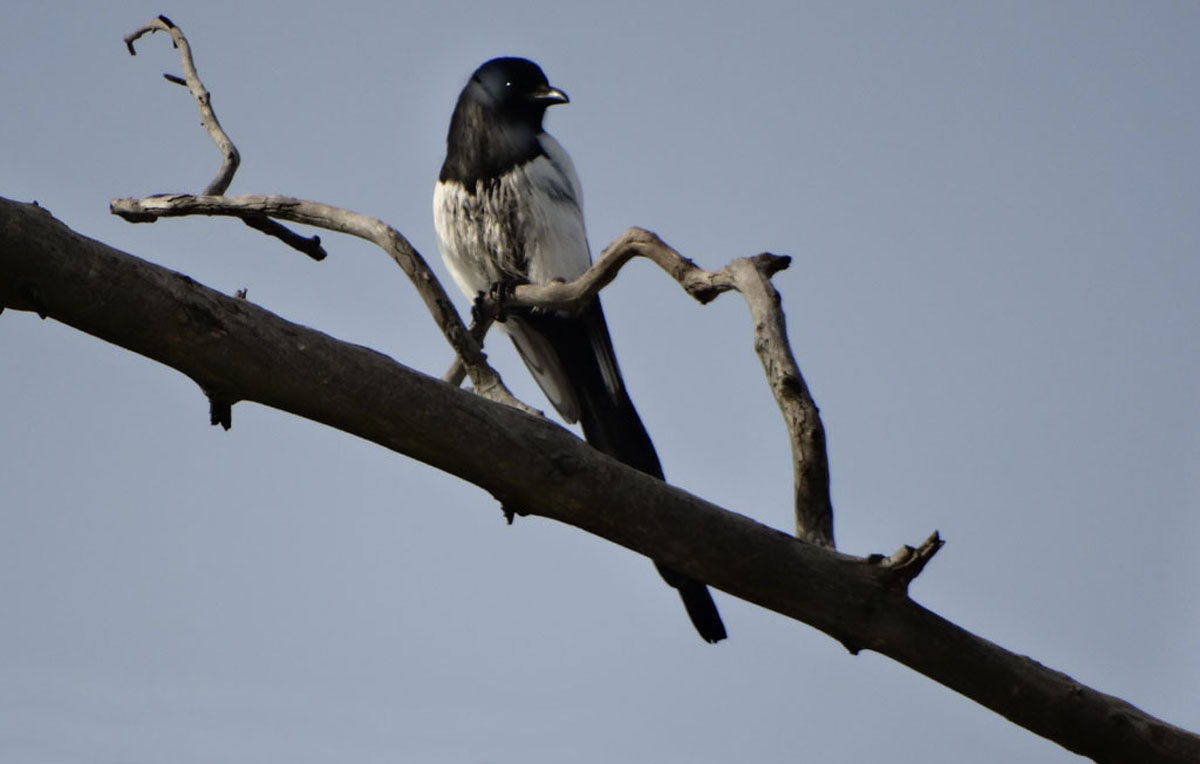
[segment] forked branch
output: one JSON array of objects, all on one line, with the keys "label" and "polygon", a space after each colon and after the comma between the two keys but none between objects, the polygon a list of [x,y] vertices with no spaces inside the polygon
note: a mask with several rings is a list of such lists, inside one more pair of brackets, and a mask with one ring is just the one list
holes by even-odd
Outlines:
[{"label": "forked branch", "polygon": [[[225,158],[217,176],[206,188],[203,195],[161,195],[140,199],[120,199],[111,201],[109,210],[131,222],[153,222],[163,217],[199,214],[232,216],[241,219],[247,225],[276,238],[319,261],[326,256],[318,236],[303,237],[277,222],[277,218],[362,237],[383,249],[408,276],[458,357],[462,359],[477,391],[488,398],[534,413],[538,412],[517,400],[486,360],[481,343],[471,335],[423,257],[399,232],[374,218],[322,204],[285,197],[250,196],[233,198],[223,197],[240,163],[240,154],[220,124],[211,103],[211,97],[197,73],[190,45],[179,27],[162,15],[124,37],[129,53],[135,54],[134,42],[147,33],[167,30],[180,54],[184,76],[164,75],[170,82],[185,85],[195,98],[205,129]],[[212,418],[228,427],[228,415]],[[211,399],[214,408],[227,405]]]},{"label": "forked branch", "polygon": [[174,47],[179,50],[183,74],[182,78],[174,75],[163,74],[168,81],[187,87],[194,98],[200,112],[202,124],[222,154],[223,162],[216,177],[208,184],[203,193],[207,195],[221,195],[227,190],[240,163],[240,155],[236,147],[220,124],[211,105],[211,97],[198,75],[188,41],[179,28],[163,14],[123,38],[131,55],[136,55],[134,43],[146,34],[164,30],[170,34]]},{"label": "forked branch", "polygon": [[247,195],[234,197],[218,196],[198,196],[182,194],[118,199],[110,201],[110,211],[131,222],[151,222],[160,218],[202,215],[243,218],[247,216],[276,218],[347,234],[370,241],[385,251],[409,278],[447,340],[464,361],[476,391],[488,398],[533,413],[538,413],[515,398],[504,385],[498,374],[487,362],[480,345],[470,334],[443,288],[424,259],[402,234],[378,219],[320,203],[282,196]]},{"label": "forked branch", "polygon": [[[726,291],[738,291],[745,299],[754,324],[754,346],[786,425],[793,457],[796,536],[808,542],[834,547],[834,539],[825,435],[817,408],[790,347],[780,296],[769,279],[791,263],[790,257],[765,253],[752,257],[738,258],[719,271],[706,271],[665,243],[661,238],[646,229],[632,228],[607,247],[593,265],[575,281],[520,285],[506,295],[493,294],[484,296],[483,320],[516,307],[573,312],[583,309],[635,256],[653,261],[697,301],[705,305]],[[452,368],[443,379],[457,384],[462,375]]]}]

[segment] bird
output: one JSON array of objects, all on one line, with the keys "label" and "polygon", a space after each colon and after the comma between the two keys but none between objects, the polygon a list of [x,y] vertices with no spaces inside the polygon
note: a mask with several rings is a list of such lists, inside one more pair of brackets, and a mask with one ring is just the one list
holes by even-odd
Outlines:
[{"label": "bird", "polygon": [[[550,85],[541,67],[526,58],[503,57],[489,60],[475,70],[458,97],[449,125],[446,156],[435,187],[432,207],[439,251],[455,282],[469,299],[505,285],[574,280],[588,269],[592,261],[583,219],[581,186],[570,156],[542,126],[547,107],[570,102],[566,93]],[[500,323],[548,400],[567,423],[580,423],[586,441],[596,449],[661,481],[665,478],[656,450],[625,387],[598,295],[582,310],[573,315],[541,309],[506,309]],[[661,576],[679,593],[692,623],[705,642],[716,643],[728,635],[706,584],[656,563]]]}]

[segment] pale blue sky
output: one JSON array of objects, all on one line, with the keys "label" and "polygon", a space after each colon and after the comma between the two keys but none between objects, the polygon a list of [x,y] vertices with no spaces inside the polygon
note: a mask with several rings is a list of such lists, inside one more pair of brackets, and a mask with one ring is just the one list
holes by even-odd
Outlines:
[{"label": "pale blue sky", "polygon": [[[1196,542],[1200,540],[1200,103],[1200,8],[1190,3],[623,3],[413,3],[11,3],[0,30],[0,196],[41,202],[73,228],[288,317],[439,375],[451,354],[403,277],[383,254],[355,241],[324,234],[331,257],[318,265],[233,221],[201,219],[132,226],[107,214],[110,197],[202,189],[219,164],[186,91],[160,79],[179,65],[166,37],[146,38],[130,59],[120,37],[161,12],[187,32],[214,104],[245,160],[230,193],[285,193],[352,208],[396,224],[443,274],[433,241],[430,201],[452,103],[472,68],[496,54],[531,56],[573,100],[549,112],[548,127],[575,157],[596,251],[630,225],[647,226],[708,268],[767,249],[796,257],[779,278],[797,356],[826,418],[839,544],[848,553],[889,552],[938,528],[950,542],[914,586],[914,598],[953,621],[1184,727],[1200,729]],[[6,310],[0,329],[0,762],[87,762],[792,762],[1076,762],[1076,757],[881,656],[853,656],[816,631],[718,593],[730,640],[704,646],[648,561],[572,529],[529,518],[509,528],[486,493],[372,445],[274,411],[239,404],[231,433],[207,426],[207,401],[186,377],[54,323]],[[701,309],[651,266],[634,263],[603,296],[626,379],[673,483],[777,527],[790,528],[790,467],[785,435],[749,343],[749,321],[735,296]],[[514,353],[498,340],[490,353],[517,394],[546,407]]]}]

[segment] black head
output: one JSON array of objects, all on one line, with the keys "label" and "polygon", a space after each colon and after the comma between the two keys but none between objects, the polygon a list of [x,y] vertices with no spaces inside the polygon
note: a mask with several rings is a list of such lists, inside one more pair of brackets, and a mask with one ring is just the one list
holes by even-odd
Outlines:
[{"label": "black head", "polygon": [[543,152],[538,138],[542,131],[542,120],[547,107],[568,101],[566,94],[550,85],[539,66],[526,58],[494,58],[478,68],[461,92],[452,117],[447,142],[447,156],[440,175],[441,180],[457,180],[470,190],[481,180],[492,180],[512,168],[537,157]]},{"label": "black head", "polygon": [[531,61],[521,58],[506,57],[489,60],[477,69],[462,94],[462,99],[470,98],[504,122],[522,123],[540,129],[545,109],[554,104],[567,103],[569,99],[565,93],[550,86],[541,68]]}]

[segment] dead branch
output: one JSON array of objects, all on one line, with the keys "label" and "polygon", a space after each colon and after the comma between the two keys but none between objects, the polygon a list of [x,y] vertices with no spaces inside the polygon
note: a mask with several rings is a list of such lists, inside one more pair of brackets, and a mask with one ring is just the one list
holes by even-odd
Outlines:
[{"label": "dead branch", "polygon": [[[202,124],[222,155],[224,160],[214,180],[209,183],[203,193],[207,195],[222,195],[228,188],[240,164],[240,152],[219,122],[211,103],[211,96],[198,76],[189,42],[180,28],[163,14],[123,38],[130,55],[136,55],[134,42],[144,35],[158,31],[166,31],[171,35],[174,47],[179,50],[184,77],[164,73],[164,78],[173,83],[187,87],[193,96],[200,112]],[[266,217],[247,216],[242,218],[245,224],[277,239],[318,261],[328,256],[321,246],[319,236],[305,237]]]},{"label": "dead branch", "polygon": [[867,557],[867,562],[878,565],[892,574],[892,585],[899,590],[906,591],[912,580],[923,570],[925,566],[945,543],[938,532],[934,531],[919,547],[904,545],[887,558],[882,555],[871,555]]},{"label": "dead branch", "polygon": [[[794,479],[794,507],[797,537],[809,542],[834,547],[833,520],[825,435],[818,411],[792,352],[779,295],[770,282],[771,276],[790,265],[790,257],[764,253],[752,258],[738,258],[721,270],[713,272],[702,269],[646,229],[632,228],[607,247],[593,265],[577,279],[570,282],[519,285],[497,305],[500,294],[482,295],[481,323],[485,326],[496,314],[516,307],[573,312],[583,309],[615,277],[623,266],[637,256],[654,262],[702,305],[729,291],[739,291],[745,299],[754,324],[754,346],[786,425],[793,457]],[[442,378],[454,385],[462,381],[461,371],[456,363]]]},{"label": "dead branch", "polygon": [[[160,218],[195,214],[236,216],[249,226],[274,237],[319,261],[326,256],[318,236],[304,237],[279,224],[274,217],[354,235],[372,242],[385,251],[409,278],[471,378],[477,392],[491,399],[533,413],[538,412],[515,398],[486,359],[481,342],[467,330],[441,285],[419,252],[396,230],[376,219],[326,205],[285,197],[250,196],[227,200],[223,195],[240,163],[240,155],[225,131],[221,127],[211,106],[211,98],[197,74],[190,46],[181,29],[164,16],[160,16],[123,38],[131,55],[135,54],[134,42],[145,34],[161,30],[168,31],[180,53],[184,79],[166,74],[167,80],[188,86],[196,100],[204,126],[226,158],[217,176],[200,196],[166,194],[142,199],[118,199],[110,202],[110,211],[131,222],[154,222]],[[213,412],[224,411],[224,403],[209,397]],[[213,414],[213,422],[220,421],[228,430],[228,418]]]},{"label": "dead branch", "polygon": [[379,220],[347,210],[315,202],[281,196],[248,195],[235,197],[179,195],[155,195],[142,199],[128,198],[111,200],[110,211],[131,222],[151,222],[160,218],[202,215],[235,217],[276,218],[343,233],[367,240],[384,250],[409,278],[447,340],[464,361],[476,391],[488,398],[533,413],[539,413],[514,397],[488,362],[478,342],[471,336],[445,291],[424,259],[401,233]]},{"label": "dead branch", "polygon": [[221,126],[211,105],[211,97],[198,75],[188,41],[180,29],[163,14],[124,37],[129,54],[136,55],[134,44],[142,35],[166,30],[171,36],[174,47],[179,50],[184,75],[182,79],[176,76],[163,74],[168,81],[186,86],[194,98],[200,111],[202,124],[223,156],[223,162],[216,177],[208,184],[203,193],[207,195],[221,195],[227,190],[240,163],[240,155],[235,145]]},{"label": "dead branch", "polygon": [[182,276],[75,233],[39,207],[0,200],[0,307],[35,311],[175,368],[226,402],[253,401],[320,422],[422,461],[485,488],[507,507],[567,523],[660,561],[728,593],[812,625],[855,650],[872,649],[914,669],[1036,733],[1099,762],[1200,762],[1200,737],[1155,718],[1117,698],[1086,687],[1068,676],[975,636],[913,602],[897,584],[897,570],[927,557],[941,541],[933,537],[911,553],[893,554],[892,563],[856,558],[798,540],[647,476],[595,451],[555,423],[474,396],[407,368],[378,353],[285,321],[246,300],[223,295]]},{"label": "dead branch", "polygon": [[241,219],[248,226],[265,234],[279,239],[287,245],[307,255],[314,260],[319,261],[326,259],[327,253],[322,246],[320,236],[316,235],[306,237],[298,234],[268,217],[257,218],[251,215],[247,215]]}]

